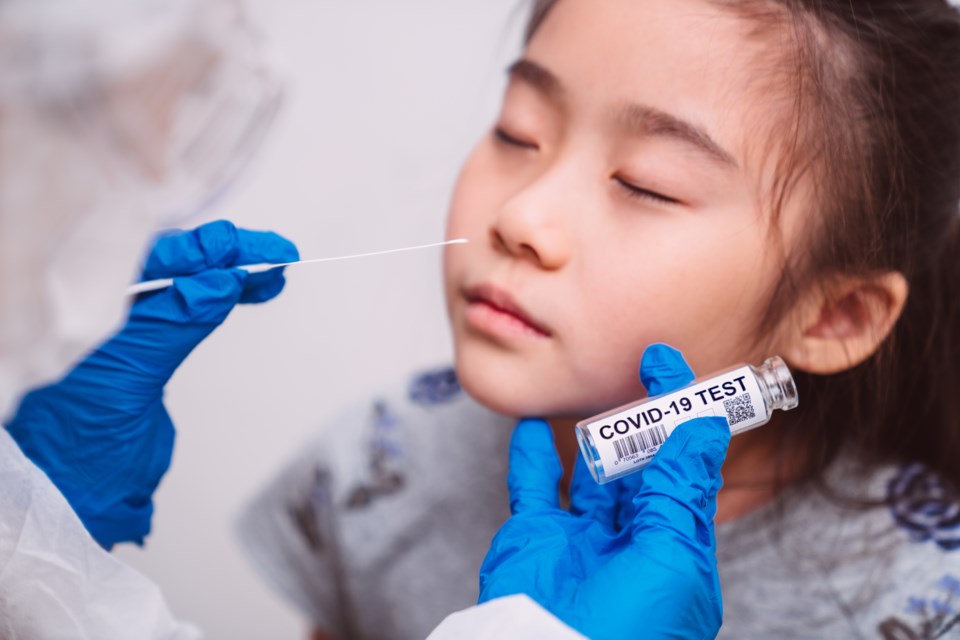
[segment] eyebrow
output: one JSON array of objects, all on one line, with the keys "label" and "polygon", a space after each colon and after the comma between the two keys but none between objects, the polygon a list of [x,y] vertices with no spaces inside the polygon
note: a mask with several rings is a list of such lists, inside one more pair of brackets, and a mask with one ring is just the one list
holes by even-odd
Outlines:
[{"label": "eyebrow", "polygon": [[528,59],[520,59],[512,64],[508,69],[508,75],[512,78],[523,81],[537,89],[542,93],[553,99],[558,99],[563,96],[564,90],[558,78],[550,71],[538,64]]},{"label": "eyebrow", "polygon": [[[666,112],[646,105],[631,103],[622,106],[617,111],[617,119],[622,127],[638,135],[655,136],[670,138],[697,148],[717,162],[738,169],[738,164],[734,157],[721,146],[702,128]],[[508,76],[527,83],[549,98],[555,100],[561,99],[565,92],[562,83],[552,72],[539,64],[528,59],[519,59],[508,68]]]},{"label": "eyebrow", "polygon": [[641,135],[666,137],[675,139],[697,148],[718,162],[738,169],[738,164],[734,157],[716,142],[701,128],[666,112],[645,105],[635,104],[626,104],[618,112],[618,119],[625,128]]}]

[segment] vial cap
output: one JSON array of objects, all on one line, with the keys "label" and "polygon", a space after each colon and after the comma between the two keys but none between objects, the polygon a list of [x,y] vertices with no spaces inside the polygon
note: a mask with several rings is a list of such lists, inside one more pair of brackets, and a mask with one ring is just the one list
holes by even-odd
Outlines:
[{"label": "vial cap", "polygon": [[761,374],[771,396],[773,409],[790,410],[796,408],[799,402],[798,394],[795,382],[789,369],[781,357],[773,356],[765,361],[761,368]]}]

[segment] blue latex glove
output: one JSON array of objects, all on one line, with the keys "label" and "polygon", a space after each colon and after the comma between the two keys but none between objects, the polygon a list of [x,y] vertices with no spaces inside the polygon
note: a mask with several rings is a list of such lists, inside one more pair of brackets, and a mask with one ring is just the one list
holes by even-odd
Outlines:
[{"label": "blue latex glove", "polygon": [[[725,418],[703,418],[684,423],[672,433],[648,467],[633,476],[602,486],[592,480],[581,456],[577,462],[571,486],[571,510],[560,508],[557,488],[562,474],[550,427],[541,420],[521,420],[512,437],[508,481],[513,515],[495,536],[480,572],[480,602],[524,592],[571,627],[593,639],[715,638],[722,621],[721,593],[716,564],[714,526],[717,492],[721,485],[720,471],[731,435]],[[678,352],[663,345],[652,345],[644,354],[640,376],[651,395],[658,395],[688,384],[694,376]]]},{"label": "blue latex glove", "polygon": [[281,269],[253,275],[231,267],[239,264],[297,261],[299,254],[292,243],[273,233],[242,230],[227,221],[217,221],[188,232],[175,232],[159,237],[145,264],[143,279],[174,278],[173,287],[139,297],[132,306],[127,323],[120,332],[84,360],[61,381],[27,394],[7,428],[27,456],[51,478],[96,540],[106,548],[125,540],[140,543],[150,530],[153,509],[152,496],[171,459],[175,430],[163,404],[163,387],[189,353],[223,321],[237,303],[256,303],[270,300],[282,290],[285,281]]}]

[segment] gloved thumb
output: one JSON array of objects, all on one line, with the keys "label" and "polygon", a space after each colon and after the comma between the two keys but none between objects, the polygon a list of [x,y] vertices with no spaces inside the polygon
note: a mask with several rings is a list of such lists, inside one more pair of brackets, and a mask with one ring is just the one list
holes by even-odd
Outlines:
[{"label": "gloved thumb", "polygon": [[[112,339],[103,345],[96,354],[101,376],[108,376],[113,369],[124,379],[117,382],[130,390],[135,384],[152,393],[160,392],[176,369],[195,347],[223,322],[241,298],[248,273],[235,269],[216,269],[201,272],[191,276],[175,278],[173,285],[165,290],[146,296],[132,307],[127,325]],[[136,377],[128,375],[129,362],[136,362],[141,375]],[[116,367],[109,366],[115,361]]]},{"label": "gloved thumb", "polygon": [[680,538],[694,540],[705,546],[713,546],[712,526],[716,508],[716,495],[722,483],[721,469],[730,439],[730,430],[727,422],[722,416],[696,419],[679,425],[667,439],[652,461],[642,472],[643,483],[633,500],[635,510],[631,526],[635,540],[651,541],[651,536],[665,535],[674,539]]},{"label": "gloved thumb", "polygon": [[553,433],[550,427],[545,421],[537,419],[524,419],[517,424],[511,439],[509,458],[508,488],[510,497],[511,512],[515,515],[528,510],[559,508],[558,484],[562,476],[562,469],[554,443]]},{"label": "gloved thumb", "polygon": [[[254,231],[238,228],[230,221],[220,220],[205,224],[193,230],[167,232],[157,239],[146,261],[143,273],[144,280],[185,276],[213,269],[225,269],[236,266],[267,263],[274,264],[292,262],[299,260],[299,254],[295,244],[274,232]],[[264,302],[276,296],[284,287],[283,269],[279,268],[250,276],[244,284],[244,292],[240,299],[240,303],[255,303]]]},{"label": "gloved thumb", "polygon": [[254,231],[238,228],[230,221],[218,220],[189,231],[169,231],[158,237],[144,265],[143,278],[147,280],[188,275],[206,270],[250,264],[291,262],[299,259],[299,253],[293,243],[273,232]]},{"label": "gloved thumb", "polygon": [[[680,351],[666,344],[654,343],[647,347],[642,356],[639,372],[640,378],[650,397],[666,394],[690,384],[696,378]],[[621,529],[629,526],[635,515],[632,500],[642,485],[645,477],[645,473],[636,473],[619,479],[615,485],[619,495],[622,507],[616,514],[616,526]]]},{"label": "gloved thumb", "polygon": [[189,275],[213,268],[226,268],[236,265],[239,252],[239,231],[233,223],[224,220],[214,221],[189,231],[174,230],[163,233],[157,238],[144,266],[143,279],[148,280]]},{"label": "gloved thumb", "polygon": [[157,320],[165,323],[210,325],[211,330],[223,322],[240,299],[244,289],[244,283],[250,276],[244,271],[236,269],[211,269],[189,276],[174,278],[173,285],[165,290],[146,296],[135,303],[131,310],[130,316],[131,320]]},{"label": "gloved thumb", "polygon": [[695,378],[691,369],[682,356],[681,352],[666,344],[652,344],[645,351],[641,359],[640,374],[641,381],[651,397],[670,392],[690,384]]},{"label": "gloved thumb", "polygon": [[570,486],[570,512],[577,516],[585,516],[611,529],[616,527],[616,518],[620,510],[618,501],[619,489],[615,484],[600,485],[593,478],[582,455],[577,455]]}]

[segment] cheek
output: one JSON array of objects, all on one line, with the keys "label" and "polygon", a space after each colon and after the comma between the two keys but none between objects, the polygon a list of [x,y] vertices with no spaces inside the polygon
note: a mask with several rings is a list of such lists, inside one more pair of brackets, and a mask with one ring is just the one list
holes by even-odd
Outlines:
[{"label": "cheek", "polygon": [[[479,146],[466,161],[457,180],[448,210],[446,226],[446,239],[467,238],[475,243],[480,241],[482,236],[477,232],[483,223],[482,216],[478,214],[484,210],[486,204],[477,201],[476,193],[483,193],[479,186],[483,174],[479,157],[481,152]],[[456,276],[462,269],[466,252],[462,247],[455,250],[447,248],[444,253],[444,276],[448,289],[453,284]]]},{"label": "cheek", "polygon": [[722,230],[707,230],[698,225],[685,230],[672,230],[669,236],[652,232],[645,235],[645,251],[621,252],[622,260],[607,252],[607,265],[612,259],[621,266],[612,270],[599,260],[592,260],[593,268],[583,273],[583,280],[592,284],[579,287],[584,296],[580,307],[585,310],[582,322],[592,330],[580,333],[577,352],[584,354],[582,377],[587,378],[594,372],[616,368],[621,376],[634,376],[643,348],[654,342],[665,342],[683,351],[697,375],[706,374],[752,357],[753,331],[760,314],[765,310],[772,282],[769,274],[777,272],[768,265],[762,234],[754,231],[724,236]]}]

